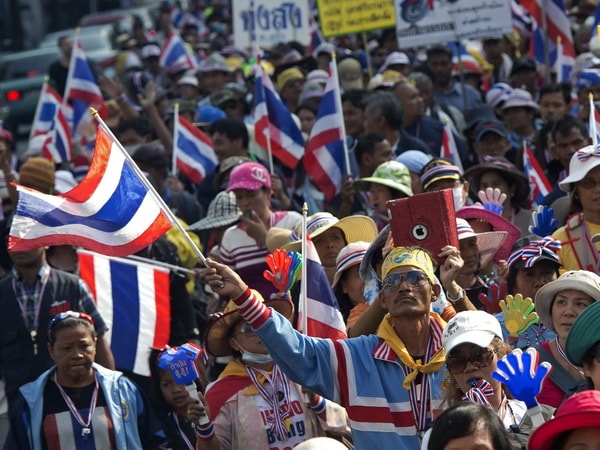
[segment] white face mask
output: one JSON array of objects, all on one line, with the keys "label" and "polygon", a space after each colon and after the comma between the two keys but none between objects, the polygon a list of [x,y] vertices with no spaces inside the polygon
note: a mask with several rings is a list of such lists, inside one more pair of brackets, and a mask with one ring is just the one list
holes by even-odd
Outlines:
[{"label": "white face mask", "polygon": [[261,364],[267,364],[273,361],[272,357],[268,354],[259,354],[250,352],[246,350],[240,345],[238,341],[234,339],[234,340],[238,345],[242,354],[242,361],[246,363]]},{"label": "white face mask", "polygon": [[455,211],[463,207],[464,206],[463,197],[463,186],[460,186],[452,188],[453,199]]}]

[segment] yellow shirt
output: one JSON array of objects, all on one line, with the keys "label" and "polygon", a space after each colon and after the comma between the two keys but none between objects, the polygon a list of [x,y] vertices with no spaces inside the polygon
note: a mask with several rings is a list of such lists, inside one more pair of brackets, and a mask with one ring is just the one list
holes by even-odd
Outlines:
[{"label": "yellow shirt", "polygon": [[[555,231],[552,235],[552,237],[561,241],[562,245],[562,249],[558,253],[563,266],[560,273],[571,270],[587,269],[586,268],[582,266],[586,264],[586,254],[576,254],[575,246],[569,240],[566,230],[566,226],[563,226]],[[591,237],[600,233],[600,224],[596,224],[586,221],[589,231]],[[587,270],[595,271],[593,255],[589,254],[587,260],[588,260],[587,264],[591,264],[593,268]],[[571,232],[571,238],[581,235],[580,232],[575,233]],[[596,248],[600,251],[599,243],[595,243]],[[581,246],[577,244],[577,248],[586,248]],[[584,234],[582,231],[581,236],[583,239]]]}]

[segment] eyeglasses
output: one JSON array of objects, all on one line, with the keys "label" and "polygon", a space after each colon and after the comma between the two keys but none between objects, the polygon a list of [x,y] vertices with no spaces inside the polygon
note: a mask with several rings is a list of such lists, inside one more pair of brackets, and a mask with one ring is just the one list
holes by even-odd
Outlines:
[{"label": "eyeglasses", "polygon": [[464,372],[468,363],[470,363],[474,366],[479,369],[486,367],[490,365],[497,350],[486,348],[482,348],[471,355],[466,357],[448,357],[446,360],[446,366],[451,374],[460,374]]},{"label": "eyeglasses", "polygon": [[402,273],[396,273],[388,275],[383,281],[383,290],[388,293],[396,290],[405,279],[412,287],[421,287],[425,285],[429,280],[426,274],[419,270],[412,270]]},{"label": "eyeglasses", "polygon": [[599,184],[600,186],[600,180],[596,180],[592,178],[584,178],[584,179],[578,182],[577,185],[585,189],[591,189],[596,188]]},{"label": "eyeglasses", "polygon": [[243,334],[251,336],[255,335],[255,331],[252,328],[249,323],[245,322],[244,322],[240,329],[236,332],[231,335],[235,336],[239,334]]},{"label": "eyeglasses", "polygon": [[77,318],[82,319],[86,321],[93,326],[95,325],[91,316],[87,314],[82,312],[66,311],[67,312],[62,312],[53,317],[49,324],[48,329],[49,332],[53,330],[57,323],[69,318]]}]

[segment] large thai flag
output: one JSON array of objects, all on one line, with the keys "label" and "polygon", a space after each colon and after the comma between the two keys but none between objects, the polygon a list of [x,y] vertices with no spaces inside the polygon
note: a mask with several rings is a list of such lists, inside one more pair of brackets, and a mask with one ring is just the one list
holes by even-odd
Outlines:
[{"label": "large thai flag", "polygon": [[187,65],[191,69],[198,70],[198,65],[197,61],[194,56],[187,52],[183,41],[180,36],[176,31],[172,31],[162,48],[159,63],[163,68],[168,68],[181,63]]},{"label": "large thai flag", "polygon": [[197,185],[209,174],[214,171],[218,164],[217,158],[213,148],[212,140],[203,132],[177,113],[175,117],[173,148],[173,153],[174,167]]},{"label": "large thai flag", "polygon": [[43,135],[47,136],[42,147],[42,153],[48,158],[59,164],[71,160],[72,152],[72,143],[70,126],[64,111],[69,105],[63,105],[63,100],[58,92],[52,88],[45,82],[39,97],[33,122],[31,136],[33,137]]},{"label": "large thai flag", "polygon": [[[535,60],[542,64],[546,64],[544,47],[547,42],[548,46],[547,51],[549,57],[548,65],[553,66],[557,56],[557,47],[559,35],[563,49],[562,64],[570,68],[574,65],[575,57],[575,51],[572,36],[570,30],[570,24],[565,9],[563,0],[522,0],[521,3],[526,10],[530,13],[533,19],[532,48],[532,54]],[[545,31],[542,27],[544,23],[547,25]]]},{"label": "large thai flag", "polygon": [[[337,299],[332,289],[315,247],[311,239],[307,235],[306,242],[306,255],[303,255],[303,263],[307,264],[306,270],[307,278],[305,285],[308,287],[304,293],[301,288],[299,303],[298,328],[303,334],[314,337],[337,339],[347,339],[346,328]],[[306,329],[303,329],[304,317],[306,317]]]},{"label": "large thai flag", "polygon": [[76,245],[111,256],[125,256],[136,253],[153,242],[170,228],[172,224],[157,194],[143,177],[127,153],[100,124],[98,128],[95,148],[90,168],[85,178],[75,187],[64,195],[46,195],[32,189],[17,185],[19,193],[16,211],[9,234],[8,248],[12,251],[22,251],[51,245]]},{"label": "large thai flag", "polygon": [[539,205],[543,198],[552,190],[552,186],[548,180],[535,156],[526,144],[523,145],[523,165],[524,171],[528,178],[530,187],[530,202],[533,207]]},{"label": "large thai flag", "polygon": [[462,163],[454,135],[451,128],[449,123],[444,123],[443,134],[442,133],[441,157],[450,161],[456,166],[462,169]]},{"label": "large thai flag", "polygon": [[323,97],[320,102],[316,120],[313,126],[307,145],[304,161],[304,165],[316,186],[323,191],[327,200],[331,201],[340,190],[343,177],[349,173],[349,169],[347,161],[348,156],[346,150],[344,121],[342,111],[336,63],[335,59],[330,62],[329,73]]},{"label": "large thai flag", "polygon": [[79,137],[79,126],[84,122],[91,122],[93,119],[89,111],[90,107],[96,109],[102,118],[106,117],[108,111],[103,98],[100,88],[96,82],[80,42],[76,33],[72,52],[65,90],[65,100],[71,104],[73,111],[72,135]]},{"label": "large thai flag", "polygon": [[111,347],[117,369],[130,370],[145,377],[150,375],[148,360],[149,353],[152,348],[162,348],[168,344],[170,332],[170,313],[169,270],[155,265],[118,258],[113,258],[84,250],[78,250],[80,276],[89,286],[96,301],[98,310],[106,323],[109,330],[105,337]]},{"label": "large thai flag", "polygon": [[256,69],[255,92],[255,110],[254,114],[255,126],[255,139],[258,144],[273,155],[287,167],[294,169],[304,154],[305,146],[304,140],[300,130],[287,107],[283,104],[270,79],[263,69],[259,59]]}]

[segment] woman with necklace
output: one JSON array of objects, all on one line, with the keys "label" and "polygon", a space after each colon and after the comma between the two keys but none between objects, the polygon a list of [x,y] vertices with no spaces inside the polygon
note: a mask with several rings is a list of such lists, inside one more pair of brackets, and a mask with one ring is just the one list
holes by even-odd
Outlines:
[{"label": "woman with necklace", "polygon": [[55,365],[34,381],[20,387],[20,397],[10,414],[10,429],[5,449],[57,450],[66,448],[139,449],[160,449],[166,442],[163,432],[145,400],[134,384],[119,372],[106,369],[94,363],[96,348],[96,335],[91,317],[84,313],[68,311],[56,315],[49,324],[48,337],[48,348]]},{"label": "woman with necklace", "polygon": [[535,297],[535,309],[543,323],[557,334],[556,339],[544,342],[536,347],[540,355],[540,360],[551,362],[553,370],[543,383],[541,392],[537,397],[538,401],[557,408],[565,398],[580,390],[584,389],[586,384],[582,368],[575,365],[567,358],[565,351],[566,341],[573,323],[586,308],[600,298],[600,276],[585,270],[568,271],[557,279],[540,288]]}]

